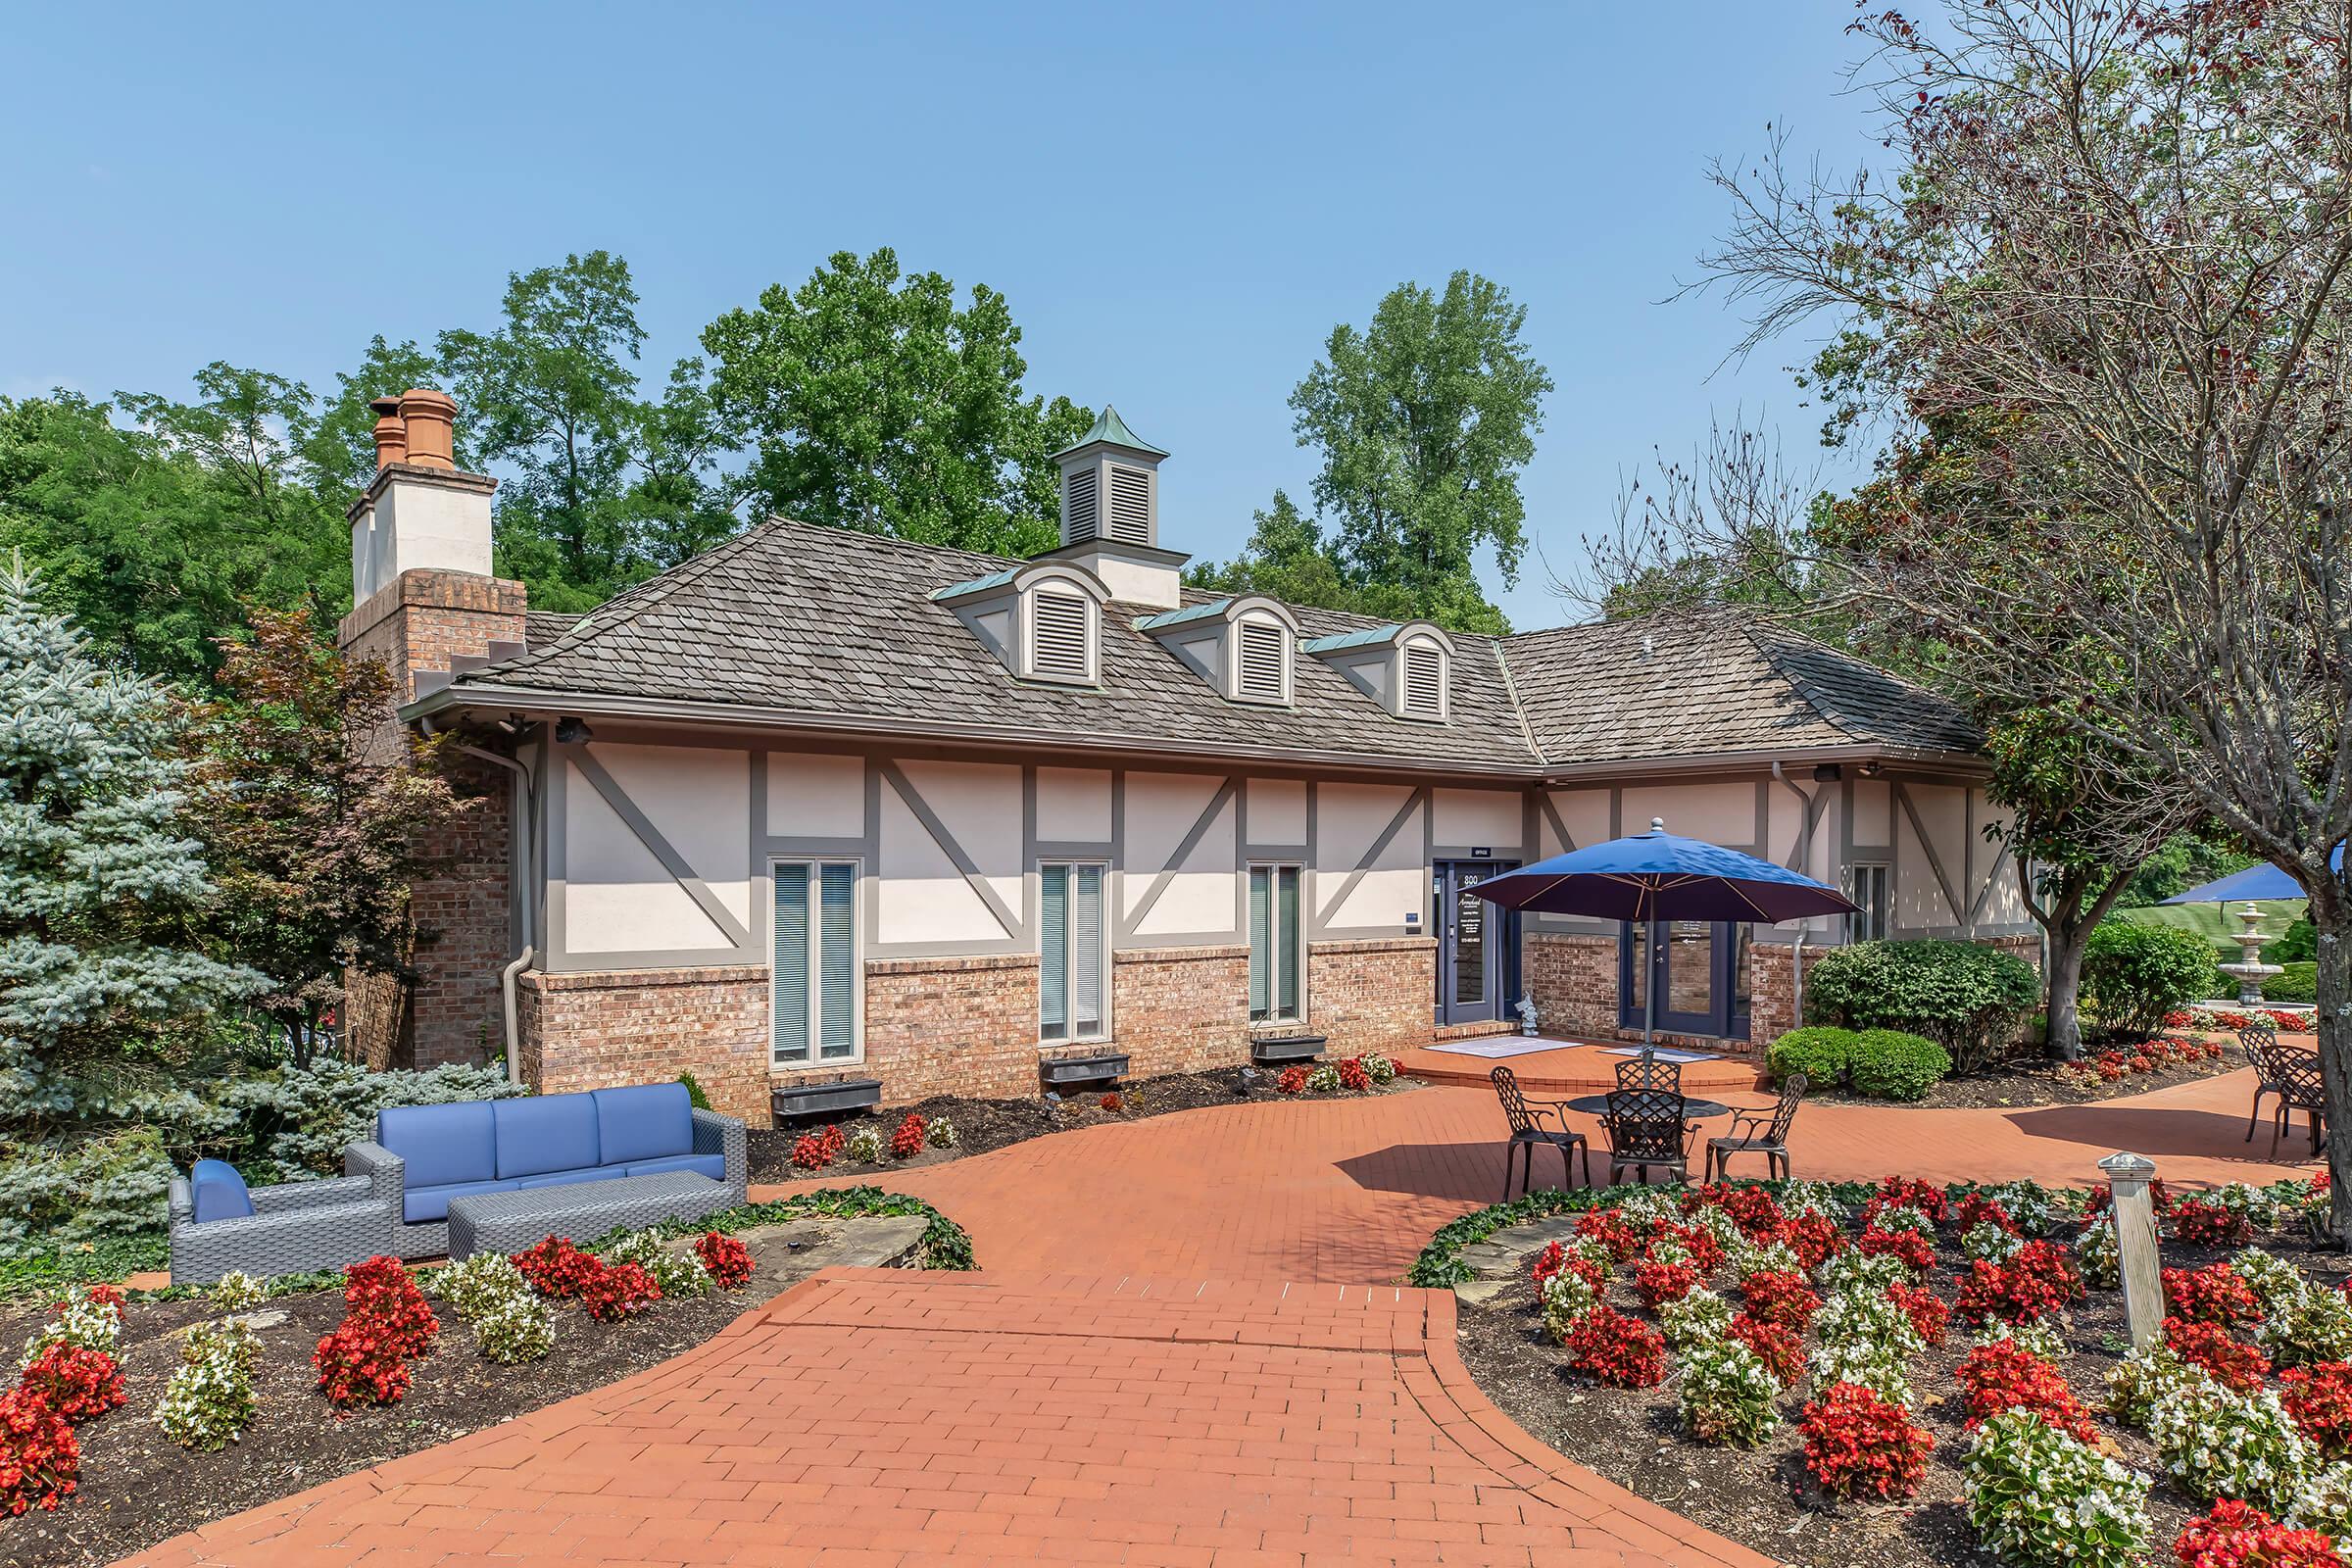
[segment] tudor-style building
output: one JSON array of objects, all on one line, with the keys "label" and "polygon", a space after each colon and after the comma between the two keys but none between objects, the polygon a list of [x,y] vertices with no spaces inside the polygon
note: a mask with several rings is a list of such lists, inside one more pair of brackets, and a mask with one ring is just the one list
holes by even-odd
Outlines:
[{"label": "tudor-style building", "polygon": [[[418,890],[418,984],[354,998],[353,1036],[370,1061],[428,1063],[510,1050],[528,1078],[550,1091],[693,1072],[718,1106],[765,1123],[772,1088],[855,1075],[881,1079],[886,1099],[1035,1093],[1042,1057],[1116,1049],[1143,1074],[1247,1061],[1252,1034],[1315,1032],[1343,1053],[1512,1027],[1517,998],[1531,993],[1549,1032],[1593,1039],[1639,1032],[1644,986],[1659,985],[1661,1027],[1740,1050],[1790,1027],[1796,963],[1853,935],[1944,935],[2032,947],[2013,869],[1984,830],[1993,818],[1971,727],[1946,702],[1843,654],[1776,629],[1622,621],[1494,638],[1188,589],[1158,532],[1159,452],[1107,411],[1062,464],[1062,546],[1023,563],[774,518],[578,617],[528,612],[520,586],[490,575],[490,480],[454,469],[449,399],[418,390],[379,403],[380,472],[353,510],[356,605],[341,639],[403,675],[406,722],[451,736],[488,801],[456,840],[450,876]],[[1865,913],[1782,927],[1682,923],[1654,932],[1556,917],[1500,916],[1468,890],[1498,869],[1641,828],[1651,818],[1847,887]]]}]

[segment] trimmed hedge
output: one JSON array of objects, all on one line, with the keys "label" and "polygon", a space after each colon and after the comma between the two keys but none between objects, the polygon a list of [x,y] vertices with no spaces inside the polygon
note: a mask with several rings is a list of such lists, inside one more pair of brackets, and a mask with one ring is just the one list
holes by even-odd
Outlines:
[{"label": "trimmed hedge", "polygon": [[1951,1072],[1952,1058],[1943,1047],[1926,1037],[1894,1030],[1867,1030],[1858,1036],[1850,1057],[1849,1082],[1856,1092],[1873,1098],[1896,1101],[1917,1101],[1925,1098],[1934,1085]]},{"label": "trimmed hedge", "polygon": [[1832,950],[1813,964],[1806,982],[1806,1021],[1862,1030],[1892,1029],[1922,1036],[1943,1047],[1959,1073],[1978,1072],[2005,1054],[2026,1014],[2040,1002],[2040,979],[2032,965],[2006,953],[1963,941],[1869,941]]},{"label": "trimmed hedge", "polygon": [[1802,1071],[1816,1089],[1846,1085],[1856,1093],[1873,1098],[1916,1102],[1952,1069],[1950,1054],[1934,1041],[1918,1035],[1887,1029],[1858,1031],[1831,1026],[1813,1026],[1785,1033],[1767,1049],[1768,1067],[1777,1082]]},{"label": "trimmed hedge", "polygon": [[2281,973],[2263,982],[2265,1000],[2280,1002],[2316,1003],[2316,960],[2287,960],[2281,964]]},{"label": "trimmed hedge", "polygon": [[2086,943],[2082,967],[2082,1000],[2085,1011],[2106,1029],[2130,1036],[2144,1036],[2160,1030],[2167,1014],[2182,1006],[2220,995],[2223,982],[2208,942],[2196,933],[2172,927],[2108,919],[2092,931]]}]

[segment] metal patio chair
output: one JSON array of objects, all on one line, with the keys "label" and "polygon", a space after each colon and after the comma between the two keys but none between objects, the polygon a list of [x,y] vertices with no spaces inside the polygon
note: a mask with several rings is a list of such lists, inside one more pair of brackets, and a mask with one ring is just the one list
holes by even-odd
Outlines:
[{"label": "metal patio chair", "polygon": [[1768,1160],[1768,1177],[1788,1180],[1789,1160],[1787,1138],[1809,1080],[1805,1074],[1793,1073],[1784,1082],[1778,1102],[1770,1111],[1735,1110],[1728,1134],[1708,1139],[1705,1147],[1704,1179],[1709,1181],[1728,1176],[1728,1159],[1736,1153],[1762,1153]]},{"label": "metal patio chair", "polygon": [[[1512,1165],[1524,1148],[1525,1170],[1520,1182],[1523,1194],[1532,1186],[1532,1169],[1537,1146],[1557,1148],[1563,1158],[1563,1189],[1571,1184],[1571,1158],[1582,1158],[1586,1186],[1592,1184],[1589,1145],[1584,1135],[1567,1128],[1563,1107],[1555,1102],[1531,1102],[1522,1092],[1511,1069],[1499,1064],[1489,1074],[1512,1133],[1506,1152],[1506,1168],[1503,1200],[1509,1200]],[[1555,1118],[1557,1129],[1544,1126],[1544,1117]]]},{"label": "metal patio chair", "polygon": [[2276,1027],[2267,1022],[2257,1022],[2238,1028],[2236,1036],[2242,1056],[2258,1075],[2244,1142],[2251,1142],[2258,1124],[2262,1099],[2267,1094],[2281,1097],[2283,1093],[2276,1066],[2276,1059],[2280,1054]]},{"label": "metal patio chair", "polygon": [[1661,1058],[1646,1049],[1639,1055],[1619,1060],[1615,1067],[1616,1087],[1620,1090],[1639,1090],[1680,1095],[1682,1063]]},{"label": "metal patio chair", "polygon": [[1603,1124],[1609,1151],[1610,1184],[1616,1185],[1623,1170],[1633,1167],[1646,1185],[1651,1166],[1666,1169],[1677,1181],[1688,1181],[1687,1140],[1691,1129],[1685,1116],[1685,1100],[1681,1094],[1649,1089],[1620,1089],[1608,1093]]},{"label": "metal patio chair", "polygon": [[2278,1144],[2295,1112],[2302,1111],[2309,1115],[2312,1152],[2319,1153],[2327,1112],[2324,1084],[2318,1053],[2279,1049],[2271,1054],[2272,1069],[2276,1077],[2279,1101],[2275,1109],[2272,1153],[2275,1158]]}]

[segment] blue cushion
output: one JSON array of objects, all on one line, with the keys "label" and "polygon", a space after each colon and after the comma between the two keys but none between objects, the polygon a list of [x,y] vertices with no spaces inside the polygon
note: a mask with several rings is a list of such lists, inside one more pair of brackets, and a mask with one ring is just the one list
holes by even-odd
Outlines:
[{"label": "blue cushion", "polygon": [[467,1102],[383,1108],[378,1112],[376,1142],[405,1160],[404,1184],[411,1190],[468,1182],[485,1182],[497,1179],[495,1127],[492,1102]]},{"label": "blue cushion", "polygon": [[502,1179],[600,1165],[597,1108],[585,1093],[521,1098],[492,1102],[496,1139],[496,1177]]},{"label": "blue cushion", "polygon": [[631,1177],[676,1170],[695,1171],[708,1176],[715,1181],[723,1181],[725,1177],[723,1156],[717,1154],[683,1154],[631,1163],[625,1173]]},{"label": "blue cushion", "polygon": [[693,1152],[691,1102],[684,1084],[666,1083],[592,1091],[598,1113],[601,1164],[617,1165]]},{"label": "blue cushion", "polygon": [[404,1193],[404,1218],[409,1224],[445,1220],[450,1200],[471,1194],[516,1190],[518,1183],[513,1180],[485,1180],[449,1183],[424,1188],[407,1187]]},{"label": "blue cushion", "polygon": [[252,1216],[255,1210],[246,1183],[233,1166],[221,1160],[209,1158],[196,1161],[190,1171],[194,1222]]},{"label": "blue cushion", "polygon": [[620,1166],[600,1166],[535,1174],[519,1178],[512,1184],[518,1190],[545,1188],[555,1186],[621,1179],[627,1172]]}]

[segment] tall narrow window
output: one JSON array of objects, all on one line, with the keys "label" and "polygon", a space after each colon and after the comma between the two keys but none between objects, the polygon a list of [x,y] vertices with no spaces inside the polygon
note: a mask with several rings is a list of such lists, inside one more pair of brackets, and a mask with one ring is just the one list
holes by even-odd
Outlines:
[{"label": "tall narrow window", "polygon": [[777,861],[773,866],[771,1046],[773,1063],[784,1066],[854,1060],[858,1054],[859,969],[857,943],[857,863],[849,861]]},{"label": "tall narrow window", "polygon": [[1250,966],[1250,1004],[1251,1021],[1298,1021],[1300,1017],[1300,980],[1303,963],[1299,903],[1300,868],[1296,865],[1254,865],[1250,868],[1249,901]]},{"label": "tall narrow window", "polygon": [[1049,1042],[1100,1039],[1104,1035],[1105,956],[1102,900],[1103,869],[1100,864],[1054,862],[1040,866],[1041,913],[1040,1039]]},{"label": "tall narrow window", "polygon": [[1888,936],[1890,924],[1890,866],[1881,863],[1856,863],[1846,867],[1846,894],[1860,908],[1848,917],[1848,936],[1850,941],[1884,940]]}]

